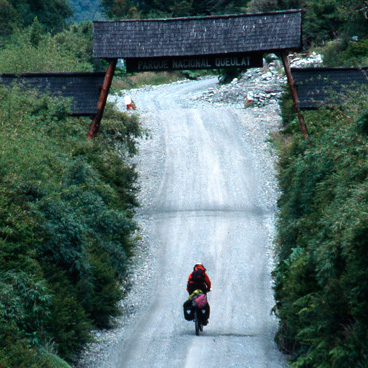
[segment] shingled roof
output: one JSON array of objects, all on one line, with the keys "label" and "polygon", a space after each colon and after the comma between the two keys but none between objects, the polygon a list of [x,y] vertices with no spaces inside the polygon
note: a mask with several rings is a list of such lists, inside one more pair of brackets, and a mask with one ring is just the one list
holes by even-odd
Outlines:
[{"label": "shingled roof", "polygon": [[71,111],[73,115],[93,115],[97,113],[97,103],[104,77],[104,73],[34,73],[12,74],[0,74],[0,83],[6,86],[8,86],[14,83],[19,83],[26,88],[31,89],[35,89],[43,93],[47,93],[53,96],[59,96],[72,98],[72,102]]},{"label": "shingled roof", "polygon": [[298,50],[301,46],[301,10],[291,10],[277,12],[219,16],[140,20],[108,21],[94,21],[93,26],[94,43],[93,50],[93,56],[97,58],[135,58],[210,55],[253,52],[269,52],[283,49]]},{"label": "shingled roof", "polygon": [[331,104],[334,97],[333,95],[337,95],[351,88],[364,85],[368,87],[368,67],[361,68],[349,67],[345,68],[292,68],[291,70],[297,90],[300,109],[314,109],[322,106],[326,104]]}]

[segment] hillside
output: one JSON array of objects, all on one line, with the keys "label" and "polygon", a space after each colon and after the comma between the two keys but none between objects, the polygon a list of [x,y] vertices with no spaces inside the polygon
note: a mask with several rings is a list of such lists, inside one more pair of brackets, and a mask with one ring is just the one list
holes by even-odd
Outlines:
[{"label": "hillside", "polygon": [[72,10],[73,14],[68,20],[69,23],[75,22],[79,23],[80,22],[86,22],[94,20],[100,20],[104,18],[102,12],[101,6],[100,4],[100,0],[70,0],[69,3]]}]

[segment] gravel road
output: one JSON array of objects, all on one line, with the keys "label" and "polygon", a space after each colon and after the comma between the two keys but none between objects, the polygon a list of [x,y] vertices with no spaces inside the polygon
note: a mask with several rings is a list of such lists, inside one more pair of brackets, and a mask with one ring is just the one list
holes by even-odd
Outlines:
[{"label": "gravel road", "polygon": [[[121,304],[126,316],[118,320],[116,329],[96,334],[98,342],[90,346],[77,367],[100,368],[193,368],[199,366],[210,368],[279,368],[287,366],[285,358],[277,349],[273,341],[278,322],[270,313],[273,303],[271,273],[273,262],[272,244],[277,195],[277,186],[270,148],[266,141],[271,131],[277,130],[280,123],[277,103],[261,108],[240,109],[233,106],[216,107],[199,98],[207,88],[215,88],[216,78],[207,78],[199,81],[190,81],[155,87],[148,87],[130,92],[137,106],[143,124],[150,132],[150,139],[142,140],[137,160],[141,187],[140,198],[142,206],[138,211],[136,218],[141,227],[142,241],[136,256],[135,270],[132,274],[133,290]],[[187,298],[186,287],[187,278],[195,262],[203,262],[214,287],[209,296],[211,311],[210,323],[199,337],[195,336],[194,323],[183,320],[182,305]],[[117,103],[124,110],[123,97]]]}]

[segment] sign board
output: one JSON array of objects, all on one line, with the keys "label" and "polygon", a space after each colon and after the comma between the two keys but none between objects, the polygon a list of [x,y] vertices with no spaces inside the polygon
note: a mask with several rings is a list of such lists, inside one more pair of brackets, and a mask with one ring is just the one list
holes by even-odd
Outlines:
[{"label": "sign board", "polygon": [[207,55],[199,56],[177,57],[142,58],[126,58],[125,60],[127,72],[161,71],[184,70],[207,69],[216,69],[242,67],[243,68],[254,68],[263,66],[263,55],[260,53],[255,54],[248,53],[240,54],[235,54]]}]

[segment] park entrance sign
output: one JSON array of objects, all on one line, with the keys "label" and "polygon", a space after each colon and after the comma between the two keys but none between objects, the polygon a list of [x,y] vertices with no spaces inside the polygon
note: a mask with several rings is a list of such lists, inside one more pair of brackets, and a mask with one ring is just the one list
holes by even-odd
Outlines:
[{"label": "park entrance sign", "polygon": [[94,39],[93,56],[99,58],[122,58],[126,60],[127,71],[143,71],[203,69],[212,69],[236,67],[262,67],[262,57],[264,53],[285,50],[297,50],[301,48],[301,11],[290,11],[250,14],[198,17],[139,20],[109,21],[94,21],[93,26],[93,35]]},{"label": "park entrance sign", "polygon": [[161,71],[180,70],[212,69],[229,68],[239,67],[244,68],[249,68],[262,67],[263,63],[263,59],[261,54],[237,54],[231,55],[211,55],[184,57],[150,58],[130,58],[126,59],[126,68],[127,72]]},{"label": "park entrance sign", "polygon": [[88,136],[93,137],[97,132],[99,126],[108,92],[118,59],[125,59],[127,72],[203,69],[218,69],[240,67],[244,68],[261,67],[264,53],[281,53],[288,78],[290,87],[293,88],[289,66],[285,64],[288,52],[301,50],[302,43],[302,15],[300,10],[290,10],[265,13],[178,18],[111,21],[93,21],[93,57],[109,59],[109,65],[102,90],[98,109],[102,111],[92,124]]}]

